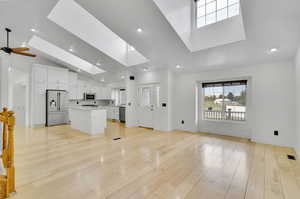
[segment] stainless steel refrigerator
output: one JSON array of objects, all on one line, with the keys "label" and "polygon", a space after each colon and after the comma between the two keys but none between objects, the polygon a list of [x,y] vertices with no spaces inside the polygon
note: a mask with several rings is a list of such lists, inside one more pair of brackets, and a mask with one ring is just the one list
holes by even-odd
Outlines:
[{"label": "stainless steel refrigerator", "polygon": [[64,90],[46,90],[46,126],[51,126],[63,124],[67,124],[68,122],[68,96],[66,91]]}]

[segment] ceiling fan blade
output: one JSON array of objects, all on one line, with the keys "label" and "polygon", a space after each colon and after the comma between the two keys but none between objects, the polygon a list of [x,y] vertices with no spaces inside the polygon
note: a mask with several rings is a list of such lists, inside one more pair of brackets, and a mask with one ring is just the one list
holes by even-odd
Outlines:
[{"label": "ceiling fan blade", "polygon": [[26,56],[35,57],[37,56],[35,54],[20,52],[16,51],[12,51],[12,53],[13,53]]},{"label": "ceiling fan blade", "polygon": [[12,48],[12,51],[29,51],[29,48]]}]

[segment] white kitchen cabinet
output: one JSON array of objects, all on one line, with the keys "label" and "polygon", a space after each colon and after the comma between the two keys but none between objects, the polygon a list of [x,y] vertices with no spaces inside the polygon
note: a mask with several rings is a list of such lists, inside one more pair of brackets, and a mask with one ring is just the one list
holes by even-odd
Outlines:
[{"label": "white kitchen cabinet", "polygon": [[98,87],[97,92],[97,99],[103,99],[108,100],[112,99],[111,95],[112,91],[112,89],[108,87]]},{"label": "white kitchen cabinet", "polygon": [[47,69],[46,67],[42,67],[38,65],[37,65],[33,67],[32,70],[33,83],[45,83],[46,85],[47,81]]},{"label": "white kitchen cabinet", "polygon": [[74,72],[69,72],[68,75],[69,75],[68,80],[68,84],[71,85],[76,85],[77,83],[78,78],[78,74]]},{"label": "white kitchen cabinet", "polygon": [[98,88],[97,86],[96,94],[96,98],[99,99],[103,99],[103,87],[99,86]]},{"label": "white kitchen cabinet", "polygon": [[79,90],[79,87],[78,74],[74,72],[69,72],[68,85],[69,99],[74,100],[81,100],[83,98],[83,94],[81,94],[81,90]]},{"label": "white kitchen cabinet", "polygon": [[112,120],[119,120],[119,107],[108,107],[106,108],[107,114],[107,119]]},{"label": "white kitchen cabinet", "polygon": [[68,90],[68,71],[67,69],[63,69],[54,67],[48,67],[47,76],[48,80],[48,84],[47,88],[50,89],[64,90]]},{"label": "white kitchen cabinet", "polygon": [[69,99],[73,100],[77,100],[82,99],[78,93],[78,85],[69,85],[68,94],[69,92]]},{"label": "white kitchen cabinet", "polygon": [[86,85],[84,81],[80,80],[78,80],[78,95],[83,97],[83,94],[86,92],[87,88],[86,90]]}]

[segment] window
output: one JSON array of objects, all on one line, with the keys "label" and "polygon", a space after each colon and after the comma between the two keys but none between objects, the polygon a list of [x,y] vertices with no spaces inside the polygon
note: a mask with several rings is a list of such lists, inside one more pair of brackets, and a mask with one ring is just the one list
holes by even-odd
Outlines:
[{"label": "window", "polygon": [[126,89],[123,89],[116,88],[112,89],[112,98],[114,101],[114,105],[118,106],[121,105],[126,105]]},{"label": "window", "polygon": [[240,14],[240,5],[239,0],[195,0],[196,2],[196,22],[197,28],[201,28],[201,27],[221,21]]},{"label": "window", "polygon": [[230,81],[222,82],[204,83],[202,84],[203,92],[204,99],[203,118],[207,120],[221,120],[242,121],[246,121],[246,98],[247,84],[247,80],[240,80],[238,81]]}]

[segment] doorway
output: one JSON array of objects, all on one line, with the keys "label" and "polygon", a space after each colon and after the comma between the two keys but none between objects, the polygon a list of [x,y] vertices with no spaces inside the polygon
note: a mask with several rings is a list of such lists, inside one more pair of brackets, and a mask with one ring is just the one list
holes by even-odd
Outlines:
[{"label": "doorway", "polygon": [[142,127],[150,128],[154,128],[154,114],[159,104],[159,85],[157,84],[150,84],[148,85],[144,85],[138,86],[138,92],[137,90],[138,100],[138,106],[137,110],[138,114],[138,125]]}]

